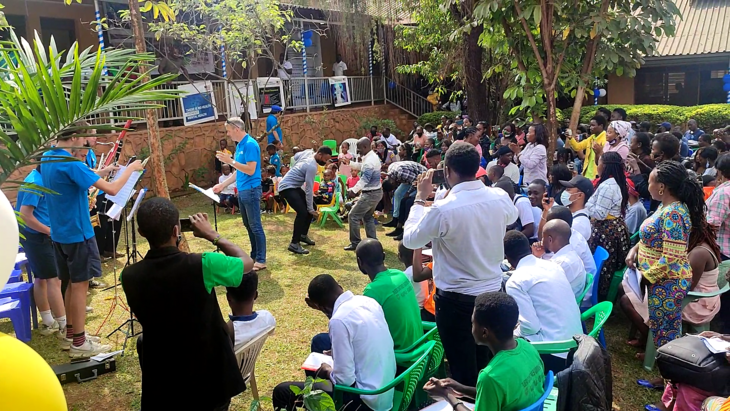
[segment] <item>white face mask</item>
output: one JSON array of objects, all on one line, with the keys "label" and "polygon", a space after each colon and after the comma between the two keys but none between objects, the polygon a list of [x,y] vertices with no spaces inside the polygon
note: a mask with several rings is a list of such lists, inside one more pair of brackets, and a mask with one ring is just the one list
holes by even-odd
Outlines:
[{"label": "white face mask", "polygon": [[570,206],[568,205],[572,204],[572,200],[570,199],[571,195],[566,189],[565,191],[563,191],[560,198],[563,205],[564,206]]}]

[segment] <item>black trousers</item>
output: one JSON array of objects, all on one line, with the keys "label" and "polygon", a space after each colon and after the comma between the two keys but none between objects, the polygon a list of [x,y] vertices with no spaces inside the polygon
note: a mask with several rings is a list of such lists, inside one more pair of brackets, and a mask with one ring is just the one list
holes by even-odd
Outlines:
[{"label": "black trousers", "polygon": [[451,377],[455,380],[467,386],[476,387],[478,374],[488,363],[492,356],[487,346],[479,346],[475,343],[472,333],[471,319],[474,308],[474,297],[453,293],[437,291],[435,298],[436,320],[437,327],[444,347],[445,356],[448,361]]},{"label": "black trousers", "polygon": [[103,255],[105,251],[111,253],[116,251],[121,233],[122,221],[109,220],[106,214],[113,204],[111,201],[107,201],[104,193],[97,195],[96,209],[99,214],[99,227],[94,227],[94,230],[100,255]]},{"label": "black trousers", "polygon": [[306,195],[303,189],[299,188],[293,188],[280,191],[280,196],[284,198],[290,207],[296,212],[291,243],[298,244],[300,241],[302,236],[306,236],[308,233],[312,219],[312,217],[309,213],[306,201]]},{"label": "black trousers", "polygon": [[401,201],[399,210],[398,223],[403,227],[410,213],[410,211],[413,205],[415,200],[415,196],[406,195]]},{"label": "black trousers", "polygon": [[570,356],[565,359],[549,354],[540,354],[540,358],[542,359],[544,366],[544,371],[547,375],[548,371],[552,371],[556,376],[559,372],[568,368],[569,364],[569,359],[573,357]]},{"label": "black trousers", "polygon": [[[291,386],[295,386],[302,390],[305,384],[302,382],[284,382],[277,385],[273,390],[272,399],[274,410],[281,410],[292,411],[296,408],[303,408],[302,395],[297,395],[292,391]],[[344,406],[337,411],[369,411],[371,410],[362,400],[359,395],[348,393],[343,393],[343,398]],[[319,382],[312,385],[312,390],[321,390],[332,396],[333,391],[333,385],[329,382]]]}]

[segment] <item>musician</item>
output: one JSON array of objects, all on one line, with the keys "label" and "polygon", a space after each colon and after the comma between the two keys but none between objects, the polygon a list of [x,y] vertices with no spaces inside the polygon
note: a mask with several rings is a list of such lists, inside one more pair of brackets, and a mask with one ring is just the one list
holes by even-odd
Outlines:
[{"label": "musician", "polygon": [[80,130],[76,132],[67,132],[57,136],[57,145],[44,154],[41,160],[41,173],[43,185],[57,194],[47,196],[51,238],[54,243],[54,249],[59,279],[71,281],[65,292],[65,305],[67,317],[66,336],[62,341],[62,349],[68,349],[70,358],[85,358],[108,351],[111,347],[107,345],[102,345],[95,339],[87,338],[85,331],[86,309],[86,298],[90,279],[101,276],[101,262],[96,240],[89,216],[88,189],[93,186],[108,193],[117,194],[133,173],[143,170],[141,161],[135,161],[113,182],[108,182],[100,177],[106,176],[117,167],[105,167],[94,174],[83,162],[73,159],[73,148],[83,147],[86,142],[85,131]]},{"label": "musician", "polygon": [[[121,232],[122,220],[111,220],[105,215],[113,205],[112,201],[107,201],[105,192],[100,191],[96,197],[96,205],[91,214],[98,214],[98,226],[94,226],[94,231],[97,238],[97,243],[100,255],[105,258],[117,258],[122,257],[116,251]],[[87,153],[85,157],[85,161],[88,167],[93,170],[97,169],[97,159],[94,150],[97,143],[97,137],[87,137],[86,147],[88,147]],[[95,288],[101,285],[92,279],[91,287]],[[109,155],[115,155],[115,153],[109,153]]]}]

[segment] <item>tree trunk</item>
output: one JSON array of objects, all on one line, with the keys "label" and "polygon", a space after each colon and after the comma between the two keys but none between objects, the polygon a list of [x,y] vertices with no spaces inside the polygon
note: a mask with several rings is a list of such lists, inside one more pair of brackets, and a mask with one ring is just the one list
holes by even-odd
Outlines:
[{"label": "tree trunk", "polygon": [[[545,126],[548,132],[548,148],[547,152],[548,154],[547,159],[548,169],[552,166],[553,160],[553,153],[555,152],[557,143],[558,135],[557,131],[558,127],[556,115],[557,111],[557,105],[555,97],[555,88],[550,84],[544,84],[544,89],[546,97],[545,99],[547,106],[547,120]],[[552,98],[547,97],[552,95]]]},{"label": "tree trunk", "polygon": [[466,50],[464,63],[466,83],[466,93],[468,101],[468,115],[474,120],[480,121],[488,119],[489,113],[488,102],[483,81],[483,73],[482,66],[484,49],[478,44],[479,37],[483,31],[483,26],[479,25],[472,28],[470,33],[466,35]]},{"label": "tree trunk", "polygon": [[576,94],[570,120],[569,128],[575,132],[579,123],[580,119],[580,114],[584,99],[585,99],[585,91],[586,87],[580,84],[576,90]]}]

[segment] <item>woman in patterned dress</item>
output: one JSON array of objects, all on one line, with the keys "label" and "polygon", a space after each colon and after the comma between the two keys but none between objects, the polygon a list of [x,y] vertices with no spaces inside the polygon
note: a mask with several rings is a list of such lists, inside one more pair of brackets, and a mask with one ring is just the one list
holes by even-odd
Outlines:
[{"label": "woman in patterned dress", "polygon": [[665,161],[658,164],[649,176],[648,189],[653,199],[661,202],[661,208],[644,221],[640,230],[640,241],[630,252],[626,259],[627,266],[638,269],[642,276],[642,286],[647,287],[649,316],[648,326],[653,335],[655,347],[660,347],[680,336],[682,317],[681,313],[682,301],[691,285],[692,273],[687,250],[689,237],[693,230],[701,230],[706,208],[702,189],[696,180],[691,179],[686,170],[679,162]]},{"label": "woman in patterned dress", "polygon": [[600,246],[608,251],[609,257],[604,263],[597,279],[599,281],[598,294],[598,301],[605,300],[614,273],[622,268],[626,257],[631,247],[629,232],[624,220],[624,216],[628,202],[628,186],[626,180],[624,162],[620,155],[616,152],[607,152],[600,157],[597,168],[599,178],[594,182],[595,192],[589,199],[584,207],[591,220],[592,232],[588,242],[593,253]]}]

